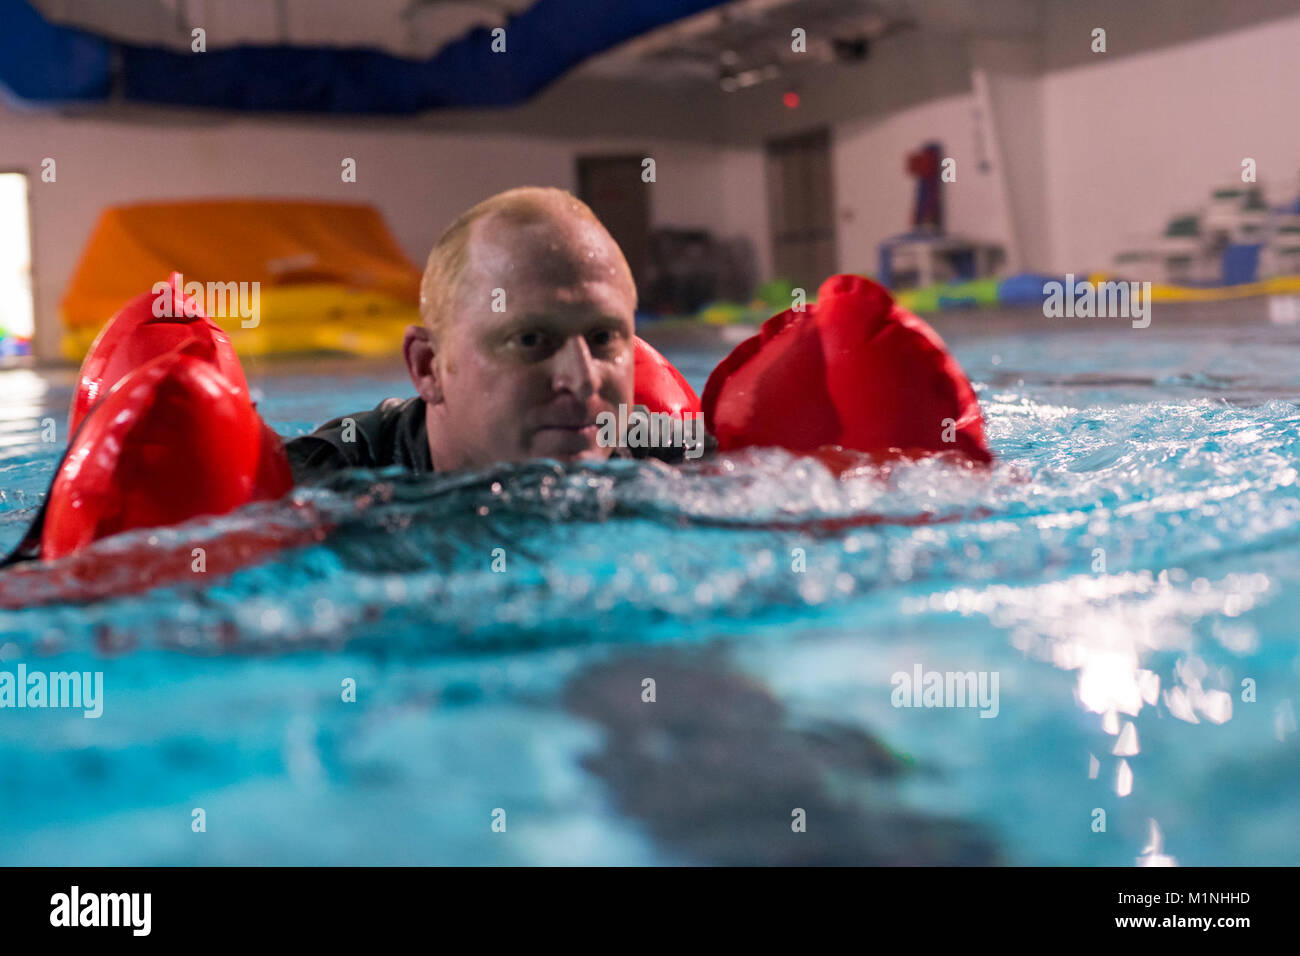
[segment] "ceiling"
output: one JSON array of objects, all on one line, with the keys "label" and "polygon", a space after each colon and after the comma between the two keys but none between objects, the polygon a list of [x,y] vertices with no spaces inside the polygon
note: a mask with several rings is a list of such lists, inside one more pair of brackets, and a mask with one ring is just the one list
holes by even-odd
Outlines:
[{"label": "ceiling", "polygon": [[[731,76],[741,85],[861,55],[871,42],[905,30],[1021,32],[1037,20],[1036,0],[979,0],[977,12],[971,0],[734,0],[716,8],[651,31],[585,63],[582,74],[672,84],[695,81],[721,82]],[[29,0],[48,20],[132,44],[189,50],[194,28],[203,27],[208,50],[245,45],[373,48],[406,58],[425,59],[475,27],[507,26],[511,16],[530,8],[536,0],[111,0]],[[791,30],[806,30],[806,50],[800,54],[791,49]]]},{"label": "ceiling", "polygon": [[[667,25],[594,58],[581,68],[582,74],[670,83],[706,81],[730,91],[803,71],[829,62],[866,59],[871,43],[891,34],[916,27],[903,0],[739,0]],[[804,31],[796,43],[796,30]]]},{"label": "ceiling", "polygon": [[[87,39],[0,33],[0,107],[8,85],[22,103],[98,109],[129,121],[185,121],[179,107],[276,117],[402,115],[432,127],[579,136],[646,136],[748,144],[805,126],[892,111],[969,89],[973,68],[985,65],[1014,72],[1040,72],[1097,63],[1086,41],[1097,21],[1110,23],[1116,58],[1300,13],[1300,0],[977,0],[333,0],[0,0],[0,15],[37,9],[63,33],[90,31]],[[505,25],[523,58],[487,56],[473,29]],[[205,29],[208,49],[221,57],[190,58],[190,30]],[[806,52],[791,49],[791,30],[806,29]]]},{"label": "ceiling", "polygon": [[[896,34],[919,32],[929,37],[995,38],[1041,36],[1045,21],[1069,22],[1069,36],[1094,19],[1123,20],[1126,53],[1296,13],[1300,0],[1120,0],[736,0],[644,33],[569,70],[570,75],[641,82],[671,88],[706,83],[735,87],[815,70],[831,62],[846,63]],[[476,27],[508,26],[512,16],[530,9],[538,0],[26,0],[50,21],[132,44],[188,51],[194,27],[204,28],[208,50],[240,46],[287,45],[306,48],[371,48],[409,59],[426,60]],[[1089,62],[1088,45],[1073,44],[1066,50],[1047,49],[1046,67]],[[791,31],[798,26],[807,30],[807,53],[797,54],[790,49]],[[627,0],[588,0],[603,9]]]},{"label": "ceiling", "polygon": [[505,26],[510,16],[531,6],[535,0],[110,0],[29,0],[52,22],[81,28],[126,43],[189,50],[194,28],[203,28],[208,49],[245,45],[280,45],[376,48],[403,57],[424,59],[475,27]]}]

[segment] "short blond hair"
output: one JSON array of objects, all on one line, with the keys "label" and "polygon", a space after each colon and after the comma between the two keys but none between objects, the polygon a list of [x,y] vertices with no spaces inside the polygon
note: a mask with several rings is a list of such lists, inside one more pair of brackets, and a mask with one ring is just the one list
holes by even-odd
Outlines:
[{"label": "short blond hair", "polygon": [[[430,252],[420,285],[420,314],[425,326],[436,333],[445,327],[446,318],[454,312],[460,285],[469,257],[469,241],[474,223],[489,217],[502,217],[510,224],[520,226],[553,220],[558,214],[566,212],[592,223],[608,234],[603,225],[586,203],[565,190],[552,187],[525,186],[510,189],[487,198],[460,215],[441,235]],[[611,243],[618,252],[618,263],[634,295],[636,287],[630,269],[621,250],[611,236]]]}]

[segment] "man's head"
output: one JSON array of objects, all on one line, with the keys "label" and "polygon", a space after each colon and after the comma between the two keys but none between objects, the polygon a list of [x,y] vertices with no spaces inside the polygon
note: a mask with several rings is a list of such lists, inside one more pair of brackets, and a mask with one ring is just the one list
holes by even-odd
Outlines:
[{"label": "man's head", "polygon": [[609,449],[597,445],[596,415],[633,402],[635,284],[620,249],[587,206],[565,191],[527,186],[495,195],[462,214],[433,247],[421,284],[421,325],[408,328],[403,350],[413,382],[426,405],[432,463],[437,470],[469,468],[539,457],[598,460],[608,457]]}]

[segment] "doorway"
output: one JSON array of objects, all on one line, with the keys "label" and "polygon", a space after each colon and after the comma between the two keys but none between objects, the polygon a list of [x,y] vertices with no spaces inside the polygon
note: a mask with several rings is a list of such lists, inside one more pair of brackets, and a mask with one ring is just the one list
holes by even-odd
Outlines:
[{"label": "doorway", "polygon": [[774,275],[789,280],[812,296],[820,283],[837,271],[837,256],[829,130],[821,130],[768,141],[766,166]]},{"label": "doorway", "polygon": [[27,174],[21,172],[0,170],[0,361],[14,357],[31,354],[35,320],[32,289],[30,217]]},{"label": "doorway", "polygon": [[639,290],[645,289],[650,250],[650,224],[651,220],[648,185],[642,181],[643,156],[610,156],[606,157],[579,157],[577,161],[578,196],[592,209],[622,250]]}]

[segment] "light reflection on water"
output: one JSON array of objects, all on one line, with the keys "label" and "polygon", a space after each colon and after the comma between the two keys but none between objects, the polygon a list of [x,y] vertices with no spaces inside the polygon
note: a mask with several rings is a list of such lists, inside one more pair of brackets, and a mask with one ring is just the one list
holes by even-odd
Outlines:
[{"label": "light reflection on water", "polygon": [[[978,386],[1000,463],[985,476],[931,461],[839,481],[817,465],[772,451],[671,471],[631,464],[562,471],[539,466],[429,481],[374,475],[295,495],[335,529],[327,540],[211,585],[182,584],[87,605],[0,611],[0,659],[97,662],[110,689],[105,716],[92,731],[55,712],[0,722],[0,767],[22,770],[0,797],[3,862],[606,862],[988,862],[1145,864],[1300,863],[1300,763],[1295,736],[1297,559],[1300,348],[1281,331],[1152,330],[1118,337],[960,337],[957,353]],[[260,381],[264,412],[285,433],[407,390],[396,380],[270,379]],[[999,672],[1000,720],[954,710],[891,707],[890,676],[920,663],[928,670]],[[49,479],[55,451],[0,451],[0,544],[15,541]],[[201,796],[234,825],[199,844],[166,834]],[[492,842],[482,819],[505,802],[518,809],[518,840]],[[820,822],[804,843],[789,842],[791,805]],[[275,509],[221,518],[215,528],[265,524]],[[358,678],[357,704],[336,704],[342,676]],[[715,354],[684,356],[696,386]],[[640,700],[642,678],[659,675],[654,708]],[[510,572],[492,573],[487,555],[503,545]],[[57,388],[32,407],[67,409]],[[183,544],[193,527],[151,535]],[[1090,827],[1096,808],[1107,811],[1106,833]]]}]

